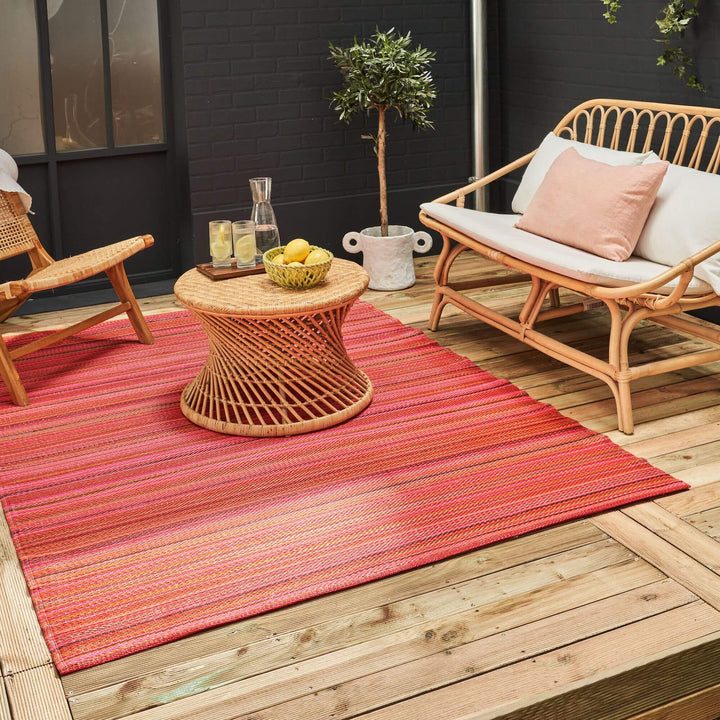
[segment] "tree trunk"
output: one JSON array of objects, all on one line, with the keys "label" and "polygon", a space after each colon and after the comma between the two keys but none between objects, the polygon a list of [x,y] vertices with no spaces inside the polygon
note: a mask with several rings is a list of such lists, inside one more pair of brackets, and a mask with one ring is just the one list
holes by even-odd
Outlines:
[{"label": "tree trunk", "polygon": [[381,235],[386,238],[388,234],[388,217],[387,194],[385,162],[386,139],[385,118],[386,109],[383,107],[378,107],[377,160],[378,165],[379,187],[380,203]]}]

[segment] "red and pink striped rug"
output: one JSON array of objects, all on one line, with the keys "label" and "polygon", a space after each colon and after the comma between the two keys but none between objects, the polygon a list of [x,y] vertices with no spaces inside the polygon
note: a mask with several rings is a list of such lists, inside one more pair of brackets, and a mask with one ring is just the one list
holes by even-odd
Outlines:
[{"label": "red and pink striped rug", "polygon": [[109,322],[19,362],[33,404],[28,408],[11,407],[6,391],[0,388],[1,499],[42,628],[59,672],[66,673],[107,661],[214,626],[402,571],[509,537],[687,486],[569,419],[365,303],[356,304],[345,326],[346,342],[356,363],[372,378],[376,396],[368,409],[343,425],[313,434],[286,438],[248,439],[216,434],[188,423],[179,410],[180,391],[202,365],[208,344],[197,323],[185,312],[149,318],[157,343],[150,348],[136,344],[126,322]]}]

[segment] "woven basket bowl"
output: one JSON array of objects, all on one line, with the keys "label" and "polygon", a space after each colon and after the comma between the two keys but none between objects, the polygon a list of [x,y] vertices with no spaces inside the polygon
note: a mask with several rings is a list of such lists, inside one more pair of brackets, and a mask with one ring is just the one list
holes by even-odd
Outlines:
[{"label": "woven basket bowl", "polygon": [[[272,262],[274,258],[284,252],[285,246],[267,250],[263,255],[263,262],[267,273],[271,280],[282,287],[289,289],[304,289],[313,287],[323,282],[331,266],[333,255],[329,250],[322,248],[329,256],[328,260],[324,262],[300,267],[293,267],[286,265],[280,265]],[[310,245],[310,251],[321,249],[316,246]]]}]

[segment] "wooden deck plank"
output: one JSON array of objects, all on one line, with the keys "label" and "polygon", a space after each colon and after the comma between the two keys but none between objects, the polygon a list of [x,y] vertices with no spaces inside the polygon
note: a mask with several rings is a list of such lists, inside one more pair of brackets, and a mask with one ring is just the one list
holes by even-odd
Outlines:
[{"label": "wooden deck plank", "polygon": [[13,720],[73,720],[68,703],[62,691],[62,687],[54,667],[50,666],[44,666],[17,673],[10,678],[6,678],[6,687]]},{"label": "wooden deck plank", "polygon": [[[626,450],[636,455],[647,458],[659,458],[670,453],[684,453],[691,448],[695,448],[720,441],[720,420],[698,424],[691,424],[683,429],[643,440],[637,440],[624,446]],[[718,413],[720,418],[720,408],[710,408]]]},{"label": "wooden deck plank", "polygon": [[703,465],[697,466],[690,466],[686,469],[675,471],[673,474],[676,478],[685,482],[693,487],[697,487],[703,485],[716,483],[720,477],[720,462],[714,462]]},{"label": "wooden deck plank", "polygon": [[685,448],[653,457],[653,464],[666,472],[673,475],[677,472],[685,470],[689,467],[697,467],[719,463],[720,461],[720,443],[711,441],[706,443],[689,445]]},{"label": "wooden deck plank", "polygon": [[4,677],[0,681],[0,720],[12,720],[12,716],[11,716],[4,684]]},{"label": "wooden deck plank", "polygon": [[587,554],[584,560],[569,553],[494,574],[482,582],[472,581],[412,598],[410,602],[387,606],[390,615],[379,628],[376,613],[368,621],[360,614],[304,629],[287,644],[280,637],[225,653],[170,668],[144,678],[75,695],[74,715],[77,720],[110,718],[120,707],[124,712],[137,711],[189,695],[188,689],[205,690],[235,682],[235,697],[249,697],[256,703],[270,690],[276,703],[280,693],[294,692],[293,687],[343,682],[366,666],[368,672],[452,648],[460,644],[506,630],[622,592],[642,588],[642,597],[671,593],[677,603],[693,600],[686,590],[667,588],[658,578],[664,577],[647,563],[639,562],[614,542]]},{"label": "wooden deck plank", "polygon": [[406,572],[310,601],[214,629],[125,658],[67,675],[63,679],[66,689],[77,694],[158,672],[191,658],[200,658],[228,651],[234,652],[250,643],[286,633],[300,631],[309,626],[319,624],[331,617],[340,618],[374,608],[385,619],[385,606],[428,592],[517,567],[605,540],[607,536],[588,521],[576,521],[490,546],[416,570]]},{"label": "wooden deck plank", "polygon": [[720,575],[720,543],[699,530],[691,524],[677,517],[662,507],[653,502],[647,502],[624,508],[623,513],[640,523],[657,536],[670,543],[675,547],[687,554],[717,575]]},{"label": "wooden deck plank", "polygon": [[607,533],[655,566],[660,570],[686,587],[715,608],[720,608],[720,577],[700,562],[660,537],[621,511],[612,511],[594,516],[591,521]]},{"label": "wooden deck plank", "polygon": [[0,511],[0,666],[3,676],[51,663],[51,658],[35,613],[24,576],[13,544],[4,514]]},{"label": "wooden deck plank", "polygon": [[[562,611],[568,595],[559,586],[550,598],[549,613],[539,610],[544,616],[534,622],[532,613],[522,619],[515,608],[515,618],[506,629],[502,608],[489,609],[485,618],[479,618],[478,639],[468,624],[470,617],[456,618],[448,627],[436,626],[417,635],[414,639],[398,637],[386,650],[363,656],[360,648],[298,664],[162,707],[155,708],[139,715],[143,720],[188,719],[202,710],[215,720],[250,717],[260,720],[275,718],[312,718],[316,720],[341,720],[427,690],[440,687],[545,652],[577,639],[588,637],[658,613],[695,603],[691,594],[673,581],[664,580],[597,600],[584,607]],[[534,604],[526,599],[525,608]]]},{"label": "wooden deck plank", "polygon": [[[665,393],[664,387],[633,393],[633,407],[637,422],[680,414],[688,411],[717,405],[720,400],[720,383],[715,376],[688,381],[670,386],[671,393]],[[610,425],[607,420],[615,410],[614,400],[609,399],[563,408],[567,415],[581,422],[592,420],[605,420],[605,425]]]},{"label": "wooden deck plank", "polygon": [[647,711],[630,719],[632,720],[717,720],[720,712],[720,685],[716,685],[686,697]]},{"label": "wooden deck plank", "polygon": [[675,434],[681,433],[720,420],[720,406],[710,407],[688,412],[682,416],[682,422],[678,422],[678,417],[669,417],[647,422],[637,426],[632,436],[616,430],[605,434],[617,444],[633,452],[632,448],[634,444],[668,436],[672,438]]},{"label": "wooden deck plank", "polygon": [[[665,696],[670,700],[711,685],[720,675],[720,633],[715,629],[719,619],[717,611],[702,602],[697,602],[505,667],[359,716],[365,720],[434,720],[439,717],[448,720],[523,720],[565,718],[576,720],[619,720],[659,704]],[[688,665],[669,676],[664,660],[675,652],[678,645],[684,646]],[[253,720],[266,720],[265,716],[256,714]],[[648,663],[648,656],[657,656]],[[427,671],[436,674],[434,667]]]},{"label": "wooden deck plank", "polygon": [[[720,391],[709,391],[701,393],[692,393],[680,396],[670,400],[664,399],[659,395],[649,398],[642,398],[642,393],[633,396],[633,400],[637,402],[634,412],[635,423],[639,424],[665,418],[673,418],[677,421],[681,417],[687,413],[701,409],[714,407],[720,404]],[[601,433],[617,430],[617,423],[613,404],[609,402],[604,402],[563,410],[564,414],[577,420],[587,427]],[[709,478],[703,482],[713,481]],[[720,475],[715,475],[716,480]],[[676,477],[680,476],[675,472]]]},{"label": "wooden deck plank", "polygon": [[687,516],[684,520],[699,532],[716,542],[720,541],[720,506]]},{"label": "wooden deck plank", "polygon": [[720,481],[712,484],[708,484],[701,487],[693,488],[685,492],[675,494],[657,499],[656,502],[665,509],[680,517],[685,517],[698,512],[720,506]]}]

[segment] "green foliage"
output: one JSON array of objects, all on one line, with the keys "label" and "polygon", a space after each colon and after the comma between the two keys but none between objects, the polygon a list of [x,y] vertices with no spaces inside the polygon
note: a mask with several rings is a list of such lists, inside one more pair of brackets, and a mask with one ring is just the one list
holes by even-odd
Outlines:
[{"label": "green foliage", "polygon": [[435,127],[427,117],[436,95],[436,90],[428,68],[436,54],[418,45],[415,49],[411,49],[411,34],[399,35],[393,28],[386,32],[376,31],[369,41],[357,42],[346,48],[339,48],[330,43],[330,58],[343,75],[343,89],[332,94],[331,106],[347,124],[357,112],[394,109],[401,119],[410,121],[414,129],[426,129]]},{"label": "green foliage", "polygon": [[[673,72],[679,78],[685,80],[686,85],[701,92],[705,92],[705,88],[700,82],[696,74],[690,74],[690,68],[694,63],[693,59],[682,46],[676,43],[684,39],[685,32],[693,19],[699,15],[697,8],[698,0],[669,0],[661,10],[661,16],[655,21],[662,37],[656,40],[665,46],[663,53],[657,58],[657,66],[663,66],[668,65],[673,66]],[[617,23],[617,13],[621,6],[619,0],[601,0],[607,9],[603,16],[610,24]]]},{"label": "green foliage", "polygon": [[619,0],[602,0],[603,4],[606,6],[606,10],[603,16],[608,22],[608,23],[613,24],[617,22],[617,13],[621,6]]},{"label": "green foliage", "polygon": [[372,139],[377,160],[379,181],[381,230],[384,237],[388,234],[387,190],[385,164],[386,138],[386,113],[393,109],[402,121],[409,120],[415,130],[434,128],[433,122],[426,117],[437,94],[429,68],[436,54],[420,46],[412,49],[410,32],[403,36],[392,29],[382,33],[377,29],[368,41],[358,42],[356,37],[351,47],[341,48],[329,43],[330,58],[343,75],[343,89],[333,92],[330,105],[344,122],[349,123],[354,115],[361,112],[369,114],[371,110],[377,111],[377,133],[361,135],[365,139]]},{"label": "green foliage", "polygon": [[673,65],[673,72],[679,79],[685,79],[687,85],[704,93],[705,89],[695,74],[688,74],[689,67],[694,64],[691,56],[680,46],[673,43],[683,39],[687,28],[693,19],[699,15],[697,8],[698,0],[670,0],[662,11],[662,16],[655,21],[663,37],[658,41],[666,46],[664,52],[658,59],[658,65]]}]

